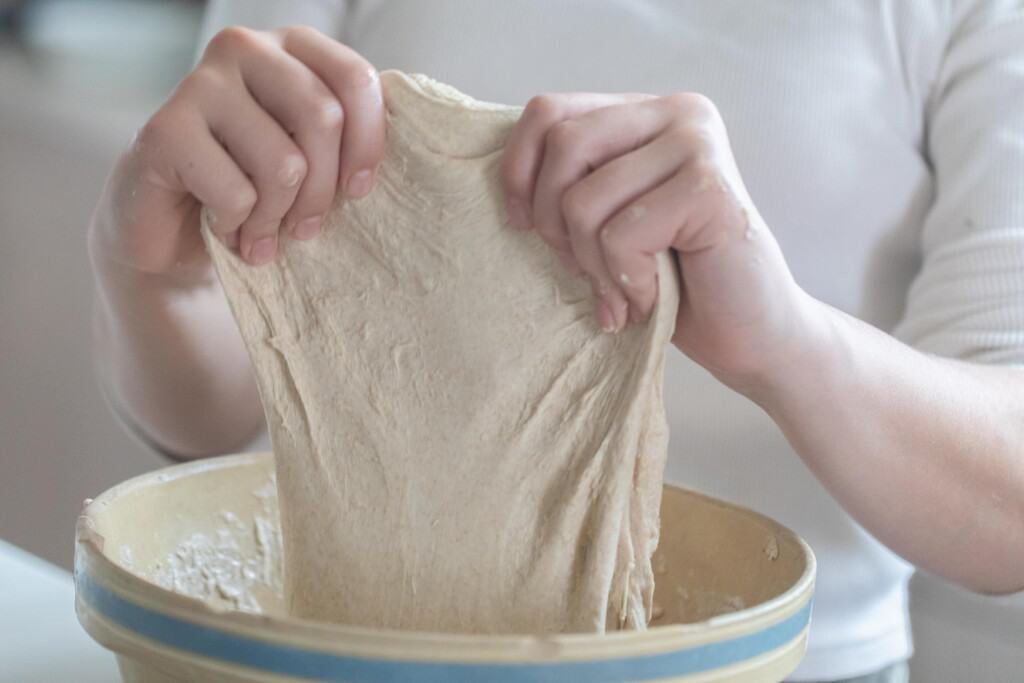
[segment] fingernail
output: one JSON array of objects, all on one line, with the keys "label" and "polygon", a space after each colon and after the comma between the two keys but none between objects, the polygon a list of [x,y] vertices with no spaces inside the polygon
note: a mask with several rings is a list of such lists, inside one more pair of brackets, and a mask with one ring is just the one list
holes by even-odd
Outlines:
[{"label": "fingernail", "polygon": [[239,245],[240,241],[240,230],[237,229],[227,234],[224,237],[224,242],[227,247],[231,249],[237,249]]},{"label": "fingernail", "polygon": [[614,333],[617,329],[615,318],[612,308],[605,300],[601,300],[598,309],[598,321],[603,331],[609,333]]},{"label": "fingernail", "polygon": [[508,199],[506,203],[506,209],[511,226],[521,230],[528,230],[530,227],[529,215],[526,206],[521,200],[515,199]]},{"label": "fingernail", "polygon": [[273,259],[276,248],[276,238],[273,236],[267,236],[257,240],[251,245],[249,253],[249,261],[255,265],[262,265],[268,263]]},{"label": "fingernail", "polygon": [[320,233],[322,224],[322,216],[315,216],[300,221],[295,227],[293,231],[293,235],[296,239],[303,240],[308,240],[314,238]]},{"label": "fingernail", "polygon": [[215,228],[219,220],[219,219],[216,213],[209,209],[206,209],[206,221],[209,228]]},{"label": "fingernail", "polygon": [[361,170],[352,175],[348,181],[346,187],[346,192],[349,197],[356,198],[361,198],[367,195],[371,191],[373,183],[373,172],[369,170]]}]

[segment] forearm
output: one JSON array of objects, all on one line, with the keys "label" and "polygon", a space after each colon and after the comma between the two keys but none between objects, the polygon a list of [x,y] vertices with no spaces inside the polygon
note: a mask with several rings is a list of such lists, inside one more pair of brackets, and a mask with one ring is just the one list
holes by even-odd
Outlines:
[{"label": "forearm", "polygon": [[181,456],[198,456],[235,451],[253,437],[263,421],[250,362],[226,302],[212,271],[193,274],[187,282],[168,276],[139,273],[105,258],[102,249],[91,249],[96,281],[95,330],[95,354],[101,380],[117,412],[159,446]]},{"label": "forearm", "polygon": [[978,591],[998,593],[1024,589],[1024,369],[983,366],[926,355],[859,321],[811,299],[807,339],[813,340],[782,368],[777,368],[749,394],[774,418],[808,466],[838,500],[865,528],[915,565]]}]

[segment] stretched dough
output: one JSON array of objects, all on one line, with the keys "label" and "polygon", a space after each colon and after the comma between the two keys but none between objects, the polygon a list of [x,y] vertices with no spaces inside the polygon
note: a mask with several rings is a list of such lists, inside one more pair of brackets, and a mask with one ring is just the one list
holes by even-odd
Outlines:
[{"label": "stretched dough", "polygon": [[663,351],[674,325],[678,296],[677,274],[668,257],[659,256],[660,299],[650,323],[612,335],[597,330],[588,284],[569,275],[537,236],[504,226],[497,170],[504,139],[521,112],[518,108],[480,103],[423,76],[387,72],[381,75],[388,115],[389,149],[373,193],[362,200],[337,203],[320,238],[307,243],[283,240],[280,256],[269,266],[249,267],[203,229],[212,256],[254,363],[274,450],[284,538],[286,598],[293,615],[370,626],[454,632],[583,632],[647,625],[654,583],[649,560],[657,544],[659,503],[667,436],[661,397]]}]

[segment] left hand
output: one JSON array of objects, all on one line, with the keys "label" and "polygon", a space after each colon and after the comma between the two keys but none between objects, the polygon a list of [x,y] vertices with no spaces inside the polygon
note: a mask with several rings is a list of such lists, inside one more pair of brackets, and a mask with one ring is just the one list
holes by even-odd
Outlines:
[{"label": "left hand", "polygon": [[675,345],[730,385],[742,385],[765,370],[793,360],[800,346],[808,297],[795,285],[778,245],[751,200],[733,157],[724,123],[713,103],[701,95],[686,93],[662,97],[642,95],[558,94],[533,97],[507,141],[501,167],[510,221],[517,227],[536,230],[573,272],[588,277],[595,292],[599,324],[609,333],[648,318],[657,296],[655,253],[673,249],[682,272],[683,290],[674,338]]}]

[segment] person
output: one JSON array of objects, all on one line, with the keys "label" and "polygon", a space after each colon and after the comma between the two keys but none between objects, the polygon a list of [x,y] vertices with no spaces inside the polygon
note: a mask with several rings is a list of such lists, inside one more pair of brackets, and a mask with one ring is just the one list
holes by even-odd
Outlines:
[{"label": "person", "polygon": [[566,266],[592,282],[598,321],[609,333],[643,321],[657,294],[652,254],[672,249],[682,270],[683,298],[664,384],[673,439],[666,478],[760,510],[791,527],[811,543],[820,563],[809,651],[794,680],[905,680],[912,648],[906,607],[908,578],[915,566],[978,592],[1003,595],[1024,589],[1024,208],[1024,6],[1016,0],[932,0],[914,3],[617,1],[583,3],[384,0],[216,1],[209,6],[201,60],[119,158],[91,223],[90,249],[97,280],[98,362],[114,406],[154,446],[183,458],[241,450],[263,429],[263,417],[247,355],[201,244],[197,216],[205,206],[216,235],[253,265],[269,263],[284,240],[315,240],[336,190],[351,202],[372,191],[387,135],[377,69],[423,72],[480,99],[526,105],[501,158],[509,221],[552,245]]}]

